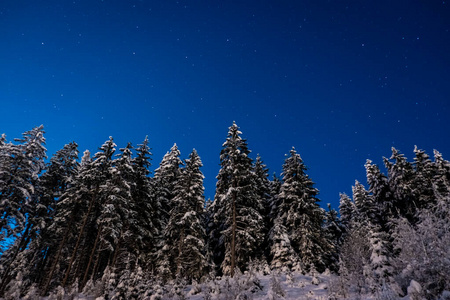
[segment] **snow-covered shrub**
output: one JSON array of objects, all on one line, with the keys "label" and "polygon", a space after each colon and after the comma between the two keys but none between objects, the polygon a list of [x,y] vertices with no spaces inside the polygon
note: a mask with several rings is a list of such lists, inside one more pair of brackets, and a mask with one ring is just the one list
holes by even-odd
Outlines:
[{"label": "snow-covered shrub", "polygon": [[194,281],[193,279],[192,283],[192,287],[190,291],[188,292],[188,296],[190,296],[198,294],[202,292],[202,288],[195,279]]},{"label": "snow-covered shrub", "polygon": [[267,299],[272,300],[283,299],[285,296],[285,292],[282,287],[280,282],[278,274],[272,274],[269,283],[269,289],[267,295]]},{"label": "snow-covered shrub", "polygon": [[407,293],[409,297],[413,300],[417,300],[421,299],[422,289],[421,284],[414,280],[411,280],[410,284],[407,289]]},{"label": "snow-covered shrub", "polygon": [[416,292],[422,297],[430,299],[437,299],[442,292],[450,289],[450,283],[449,279],[450,269],[450,232],[450,223],[447,218],[441,218],[430,212],[424,212],[419,215],[419,222],[415,228],[405,220],[401,220],[398,225],[396,231],[396,238],[394,242],[396,249],[399,249],[399,254],[394,260],[394,265],[401,279],[398,282],[405,292],[412,279],[417,282],[422,286],[421,292]]},{"label": "snow-covered shrub", "polygon": [[341,275],[341,276],[332,277],[329,282],[328,289],[328,299],[331,300],[335,300],[344,298],[344,299],[348,298],[349,293],[348,286],[349,288],[348,283],[346,277]]},{"label": "snow-covered shrub", "polygon": [[185,292],[184,290],[186,286],[186,284],[184,281],[180,280],[176,280],[171,286],[170,284],[170,289],[169,289],[167,294],[165,295],[164,295],[163,299],[167,299],[167,300],[171,299],[176,300],[185,300],[186,298]]},{"label": "snow-covered shrub", "polygon": [[389,284],[383,284],[378,290],[376,295],[376,299],[379,300],[396,300],[400,299],[395,291],[394,292]]}]

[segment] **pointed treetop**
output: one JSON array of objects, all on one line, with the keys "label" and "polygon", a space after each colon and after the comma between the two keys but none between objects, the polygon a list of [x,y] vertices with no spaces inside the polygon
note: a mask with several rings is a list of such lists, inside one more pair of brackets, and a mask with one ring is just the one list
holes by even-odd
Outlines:
[{"label": "pointed treetop", "polygon": [[81,165],[84,166],[90,163],[91,162],[92,162],[91,154],[90,151],[86,149],[83,153],[83,155],[81,159]]},{"label": "pointed treetop", "polygon": [[243,133],[239,130],[239,127],[234,120],[233,123],[229,128],[229,132],[228,135],[234,137],[238,136]]}]

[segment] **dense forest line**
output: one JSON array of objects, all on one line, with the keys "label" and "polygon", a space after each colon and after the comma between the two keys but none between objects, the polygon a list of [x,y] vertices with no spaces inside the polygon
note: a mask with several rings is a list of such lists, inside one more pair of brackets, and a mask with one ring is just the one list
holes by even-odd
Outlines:
[{"label": "dense forest line", "polygon": [[36,295],[54,295],[62,290],[67,294],[81,292],[106,298],[127,299],[145,299],[157,293],[155,287],[175,282],[203,282],[221,276],[229,276],[255,269],[267,274],[274,271],[310,274],[332,271],[337,277],[330,292],[330,299],[346,298],[352,293],[372,293],[397,297],[408,293],[433,299],[449,290],[450,266],[450,164],[435,150],[433,162],[423,150],[414,149],[414,161],[410,162],[394,147],[391,158],[383,160],[388,174],[383,174],[377,165],[368,160],[366,166],[368,189],[356,181],[352,197],[341,193],[339,212],[328,206],[327,211],[319,206],[318,193],[299,154],[292,148],[286,157],[281,176],[269,179],[269,171],[259,155],[254,161],[249,156],[250,150],[237,125],[233,122],[220,153],[221,168],[218,174],[214,201],[205,200],[201,159],[195,150],[183,161],[176,144],[168,151],[154,172],[150,175],[151,155],[148,138],[134,149],[130,143],[118,150],[111,136],[93,156],[86,150],[80,159],[77,143],[68,143],[47,161],[43,125],[26,132],[20,138],[8,143],[4,134],[0,138],[0,296],[8,299],[31,298]]}]

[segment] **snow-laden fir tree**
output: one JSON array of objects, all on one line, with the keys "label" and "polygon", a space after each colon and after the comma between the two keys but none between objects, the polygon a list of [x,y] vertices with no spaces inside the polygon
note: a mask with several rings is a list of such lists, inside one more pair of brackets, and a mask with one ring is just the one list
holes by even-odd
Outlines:
[{"label": "snow-laden fir tree", "polygon": [[0,297],[9,281],[16,275],[10,272],[13,265],[20,252],[26,249],[30,241],[35,238],[37,232],[44,221],[49,204],[44,202],[40,202],[39,192],[40,186],[39,176],[45,168],[46,150],[43,126],[42,125],[24,133],[22,139],[15,139],[18,145],[2,143],[0,155],[0,238],[5,236],[14,238],[15,240],[11,247],[2,255],[0,262],[1,267],[0,288]]},{"label": "snow-laden fir tree", "polygon": [[433,179],[434,183],[433,184],[433,188],[435,191],[436,198],[439,194],[442,198],[448,196],[450,191],[449,186],[450,188],[450,162],[444,159],[441,153],[434,149],[434,156],[435,174]]},{"label": "snow-laden fir tree", "polygon": [[329,247],[327,247],[324,255],[326,267],[332,271],[337,271],[338,267],[338,259],[339,261],[338,252],[339,248],[342,242],[342,239],[345,229],[341,223],[336,210],[332,208],[330,202],[327,205],[328,210],[325,212],[324,221],[323,227],[325,232],[325,238],[329,243]]},{"label": "snow-laden fir tree", "polygon": [[340,196],[340,203],[339,207],[340,217],[340,221],[346,232],[350,227],[352,223],[356,216],[356,208],[355,204],[346,193],[341,193]]},{"label": "snow-laden fir tree", "polygon": [[369,286],[373,292],[380,291],[383,286],[384,285],[393,283],[393,269],[391,263],[392,249],[388,234],[380,229],[381,228],[375,224],[371,224],[368,234],[369,234],[369,243],[371,251],[370,261],[366,268],[366,273],[369,285]]},{"label": "snow-laden fir tree", "polygon": [[286,228],[282,223],[282,218],[277,218],[274,223],[270,231],[268,237],[269,245],[270,253],[269,251],[270,267],[273,270],[278,270],[282,272],[287,272],[293,269],[297,269],[300,270],[300,259],[297,253],[294,249],[291,243],[290,237]]},{"label": "snow-laden fir tree", "polygon": [[259,198],[256,189],[255,176],[253,171],[252,160],[249,156],[250,152],[248,148],[246,140],[242,138],[238,126],[234,123],[229,129],[228,135],[220,154],[221,168],[217,177],[216,194],[211,208],[214,220],[213,228],[210,233],[214,250],[216,264],[221,266],[221,271],[225,274],[233,276],[235,269],[246,270],[250,261],[258,258],[264,238],[264,220],[260,213],[263,208],[262,202]]},{"label": "snow-laden fir tree", "polygon": [[259,264],[261,268],[267,266],[268,256],[270,250],[268,244],[268,234],[270,229],[273,226],[270,213],[271,209],[272,198],[274,197],[271,190],[272,183],[269,179],[268,170],[267,166],[264,163],[259,154],[258,154],[254,163],[254,169],[256,189],[257,196],[262,204],[262,210],[259,212],[264,219],[264,232],[265,240],[263,245],[261,248],[261,253],[256,256],[260,257],[259,262],[255,262],[255,264]]},{"label": "snow-laden fir tree", "polygon": [[[98,227],[97,232],[97,236],[92,249],[88,265],[82,283],[86,282],[88,278],[89,270],[96,252],[97,256],[95,264],[101,263],[101,257],[108,257],[108,261],[107,265],[113,268],[116,275],[121,277],[121,273],[128,264],[128,260],[131,255],[136,256],[135,243],[137,236],[134,224],[138,223],[137,216],[137,210],[131,197],[132,185],[134,187],[133,176],[134,171],[131,163],[132,147],[130,143],[125,148],[121,148],[117,158],[112,163],[108,171],[110,173],[109,177],[104,184],[100,185],[99,193],[102,202],[101,209],[96,221]],[[100,270],[105,269],[105,265],[101,265]]]},{"label": "snow-laden fir tree", "polygon": [[71,142],[58,151],[51,158],[46,172],[40,177],[39,200],[39,204],[36,209],[35,214],[30,220],[30,224],[31,240],[27,250],[22,256],[20,260],[27,266],[23,273],[25,279],[29,282],[39,281],[43,277],[44,273],[42,269],[55,249],[57,249],[59,243],[58,238],[50,228],[54,222],[57,210],[56,204],[60,198],[73,184],[79,168],[78,157],[78,146],[75,142]]},{"label": "snow-laden fir tree", "polygon": [[413,182],[415,175],[412,163],[408,162],[405,156],[392,146],[392,155],[390,159],[384,158],[384,163],[388,172],[388,182],[392,197],[392,202],[387,209],[394,219],[400,215],[407,216],[411,219],[417,206],[415,199]]},{"label": "snow-laden fir tree", "polygon": [[160,217],[162,221],[162,227],[165,227],[168,221],[170,209],[172,208],[172,200],[174,196],[174,192],[176,183],[179,177],[181,172],[180,167],[184,164],[180,158],[180,151],[175,143],[170,150],[170,151],[165,154],[157,169],[156,168],[154,176],[155,186],[156,200],[161,206],[161,213]]},{"label": "snow-laden fir tree", "polygon": [[[77,182],[77,186],[66,195],[69,201],[73,201],[76,199],[86,205],[82,216],[81,223],[78,223],[78,232],[75,243],[71,248],[72,252],[61,284],[63,287],[77,279],[81,281],[90,265],[89,262],[92,261],[92,249],[98,236],[99,228],[96,221],[103,209],[103,204],[107,198],[107,194],[103,188],[104,184],[111,178],[111,169],[116,145],[111,136],[99,149],[99,151],[94,156],[94,160],[83,168],[79,174]],[[96,265],[101,257],[97,256],[97,260],[94,264],[94,270],[101,266]],[[105,261],[101,267],[105,268]]]},{"label": "snow-laden fir tree", "polygon": [[393,216],[394,207],[394,203],[391,190],[388,182],[388,178],[382,173],[377,165],[373,164],[371,160],[367,160],[365,165],[366,171],[367,182],[369,186],[368,191],[373,202],[374,208],[374,215],[369,214],[368,217],[373,218],[372,222],[380,225],[382,230],[387,231],[390,225],[389,221]]},{"label": "snow-laden fir tree", "polygon": [[280,189],[279,200],[279,204],[277,208],[277,218],[286,228],[292,245],[300,258],[302,270],[307,272],[315,268],[321,271],[325,269],[324,255],[330,245],[326,240],[322,224],[324,217],[324,210],[318,205],[319,199],[317,198],[318,190],[313,187],[314,183],[305,172],[306,168],[299,154],[292,148],[283,165],[283,182]]},{"label": "snow-laden fir tree", "polygon": [[200,170],[202,163],[196,151],[197,150],[193,150],[188,159],[185,160],[185,166],[182,170],[176,183],[169,220],[164,232],[164,239],[163,246],[158,255],[158,273],[165,280],[173,278],[183,278],[189,281],[194,279],[199,280],[202,276],[206,274],[208,267],[205,242],[206,234],[203,224],[204,213],[203,208],[205,200],[204,198],[203,175]]},{"label": "snow-laden fir tree", "polygon": [[94,194],[92,193],[92,189],[95,184],[92,180],[92,176],[86,176],[93,172],[93,165],[90,153],[87,149],[83,154],[80,165],[71,183],[56,203],[56,207],[52,222],[47,229],[48,236],[51,242],[47,249],[42,249],[43,257],[43,261],[38,264],[37,272],[40,273],[35,279],[37,282],[41,282],[41,294],[45,295],[51,287],[61,283],[63,278],[63,271],[67,266],[67,261],[62,258],[71,257],[72,249],[75,245],[81,224],[88,218],[83,218],[78,217],[85,215],[89,209],[88,207],[92,207]]},{"label": "snow-laden fir tree", "polygon": [[418,209],[429,208],[435,203],[435,199],[433,191],[433,179],[435,172],[435,167],[430,158],[428,154],[425,153],[425,151],[419,149],[415,145],[414,151],[415,155],[414,160],[414,168],[415,172],[414,177],[411,184],[413,188],[414,200],[413,208],[414,206]]},{"label": "snow-laden fir tree", "polygon": [[369,195],[369,192],[365,189],[364,185],[356,180],[354,186],[352,186],[352,193],[353,201],[355,209],[355,213],[353,219],[360,224],[365,224],[365,226],[368,226],[369,222],[377,222],[378,208],[372,195]]},{"label": "snow-laden fir tree", "polygon": [[142,143],[136,149],[136,157],[132,159],[132,164],[134,172],[132,180],[135,184],[131,186],[131,193],[134,204],[137,209],[137,224],[134,224],[136,231],[141,234],[135,236],[136,240],[134,242],[139,251],[139,265],[143,268],[153,269],[154,265],[153,256],[149,254],[155,251],[162,226],[160,218],[156,217],[161,215],[161,206],[156,197],[154,183],[149,177],[150,173],[149,168],[151,165],[151,154],[147,136]]},{"label": "snow-laden fir tree", "polygon": [[24,133],[22,139],[15,139],[19,144],[6,143],[6,139],[3,134],[0,146],[0,238],[3,237],[17,236],[25,228],[27,215],[37,206],[36,189],[40,174],[45,168],[46,150],[44,146],[45,142],[43,126],[42,125]]}]

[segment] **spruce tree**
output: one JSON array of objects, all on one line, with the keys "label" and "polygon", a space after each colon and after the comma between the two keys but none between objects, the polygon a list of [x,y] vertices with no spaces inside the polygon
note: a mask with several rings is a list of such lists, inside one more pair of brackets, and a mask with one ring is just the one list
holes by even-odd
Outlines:
[{"label": "spruce tree", "polygon": [[202,163],[196,151],[197,150],[193,150],[188,159],[185,160],[185,166],[182,170],[178,180],[175,186],[174,198],[169,220],[164,233],[164,245],[159,254],[160,268],[159,273],[165,277],[172,277],[183,278],[189,281],[194,279],[198,280],[204,275],[207,270],[208,264],[206,257],[206,249],[205,242],[206,234],[203,224],[204,189],[203,184],[203,175],[200,170]]},{"label": "spruce tree", "polygon": [[377,165],[371,162],[373,161],[367,160],[365,165],[366,171],[367,182],[369,186],[368,192],[369,192],[375,206],[375,208],[372,215],[368,215],[369,218],[374,218],[372,222],[380,225],[382,230],[387,231],[389,227],[389,219],[393,216],[394,206],[394,202],[391,190],[388,182],[388,178],[382,173]]},{"label": "spruce tree", "polygon": [[[111,169],[116,145],[111,136],[99,149],[99,151],[94,156],[94,160],[89,164],[79,173],[78,186],[67,195],[73,200],[78,198],[78,200],[88,205],[84,213],[81,224],[79,224],[77,237],[62,281],[62,286],[66,286],[66,284],[77,279],[82,280],[90,261],[92,261],[94,253],[92,249],[99,237],[101,228],[97,222],[97,217],[102,214],[103,205],[108,198],[108,194],[104,188],[105,183],[111,178]],[[98,254],[94,265],[94,269],[98,268],[102,271],[108,263],[103,260],[99,266],[95,265],[103,258]],[[83,247],[83,251],[79,251],[79,247]],[[80,266],[75,269],[72,268],[75,266]]]},{"label": "spruce tree", "polygon": [[268,235],[269,247],[269,251],[270,268],[273,270],[278,270],[284,272],[288,272],[292,270],[301,270],[300,265],[300,258],[293,247],[291,243],[290,237],[286,228],[282,223],[281,217],[275,220],[275,221]]},{"label": "spruce tree", "polygon": [[356,216],[356,208],[354,203],[347,194],[341,192],[340,197],[340,203],[339,207],[340,217],[340,221],[345,230],[349,229],[352,223]]},{"label": "spruce tree", "polygon": [[39,176],[45,168],[46,150],[43,126],[42,125],[24,133],[22,139],[14,139],[20,144],[16,145],[2,143],[0,163],[0,236],[11,236],[16,239],[13,244],[2,256],[0,260],[2,267],[0,290],[0,295],[2,295],[8,283],[16,274],[11,274],[12,269],[20,252],[24,251],[32,239],[34,239],[38,230],[42,229],[45,216],[49,205],[40,199],[38,191],[40,190],[40,180]]},{"label": "spruce tree", "polygon": [[163,226],[161,224],[161,206],[156,197],[154,183],[150,177],[151,155],[148,138],[146,137],[142,143],[136,149],[136,157],[132,159],[133,172],[133,179],[134,185],[131,186],[131,193],[132,199],[137,210],[137,223],[133,225],[136,233],[134,242],[139,252],[139,265],[143,268],[153,269],[154,265],[153,258],[149,253],[156,251],[157,242],[160,235],[160,231]]},{"label": "spruce tree", "polygon": [[260,251],[264,236],[263,218],[259,212],[264,208],[258,198],[256,189],[255,176],[252,170],[252,162],[246,140],[242,138],[238,126],[234,123],[229,129],[228,136],[220,153],[221,168],[217,177],[216,192],[212,206],[214,221],[214,227],[210,234],[215,241],[214,249],[216,256],[216,263],[221,265],[221,271],[225,274],[233,276],[236,268],[243,271],[247,269],[249,261],[256,259]]},{"label": "spruce tree", "polygon": [[39,205],[35,215],[30,221],[35,225],[32,228],[33,238],[29,246],[29,250],[26,256],[22,258],[30,266],[24,273],[24,277],[31,282],[42,280],[44,274],[43,269],[50,262],[49,257],[52,257],[58,246],[59,242],[59,238],[50,227],[54,224],[57,213],[57,204],[61,197],[74,183],[79,169],[78,156],[78,146],[75,142],[71,142],[58,151],[51,158],[46,172],[40,178],[39,201]]},{"label": "spruce tree", "polygon": [[319,199],[317,198],[318,190],[313,187],[314,183],[305,172],[306,168],[299,154],[298,155],[293,147],[283,165],[283,182],[280,189],[278,213],[277,218],[280,218],[282,223],[286,226],[292,244],[301,260],[303,271],[307,272],[315,268],[322,271],[325,269],[324,255],[329,245],[325,238],[322,224],[324,217],[324,213],[319,204]]},{"label": "spruce tree", "polygon": [[[392,147],[392,155],[389,160],[384,157],[384,162],[388,172],[388,182],[392,196],[392,202],[391,206],[387,208],[392,217],[407,216],[410,220],[415,213],[416,205],[414,195],[414,187],[413,185],[415,174],[412,164],[408,162],[405,156],[396,149]],[[394,160],[394,163],[390,162]]]},{"label": "spruce tree", "polygon": [[38,266],[36,271],[41,273],[35,280],[41,284],[41,295],[45,295],[54,286],[61,283],[64,275],[63,271],[67,268],[67,260],[62,258],[70,257],[75,246],[81,225],[87,217],[79,217],[87,214],[88,208],[93,206],[93,198],[92,189],[94,184],[91,177],[86,175],[92,173],[93,165],[90,153],[87,149],[83,154],[79,168],[77,173],[66,190],[57,201],[53,222],[48,226],[47,233],[53,241],[53,245],[51,245],[45,253],[44,259]]},{"label": "spruce tree", "polygon": [[356,209],[355,212],[355,217],[358,223],[367,225],[371,222],[379,222],[377,217],[378,213],[378,208],[374,200],[373,195],[370,195],[363,185],[356,180],[355,184],[352,188],[353,200]]},{"label": "spruce tree", "polygon": [[414,149],[415,156],[414,161],[414,165],[415,175],[411,184],[413,188],[414,201],[414,205],[417,209],[430,208],[435,202],[435,198],[433,192],[433,179],[435,172],[435,168],[428,154],[425,153],[425,151],[418,149],[416,145]]},{"label": "spruce tree", "polygon": [[183,164],[180,158],[180,151],[175,143],[170,150],[170,151],[165,154],[159,166],[155,171],[154,179],[155,181],[155,186],[156,200],[161,206],[161,213],[160,217],[162,221],[161,226],[164,228],[168,221],[170,209],[172,208],[172,200],[174,196],[174,191],[176,183],[180,175],[180,168]]}]

